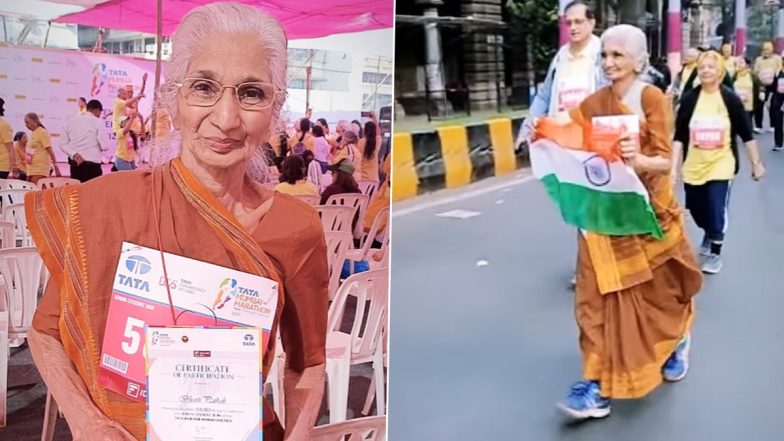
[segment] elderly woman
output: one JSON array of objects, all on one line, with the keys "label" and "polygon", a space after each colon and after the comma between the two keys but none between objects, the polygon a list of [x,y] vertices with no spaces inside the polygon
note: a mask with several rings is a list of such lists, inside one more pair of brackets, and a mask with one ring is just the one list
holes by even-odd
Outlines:
[{"label": "elderly woman", "polygon": [[[724,240],[728,219],[728,206],[731,183],[739,169],[739,154],[736,140],[739,136],[745,145],[752,168],[752,178],[758,181],[765,173],[743,102],[738,95],[721,84],[721,79],[724,75],[724,60],[718,52],[708,50],[698,58],[698,70],[701,85],[683,97],[676,119],[675,141],[673,147],[675,160],[673,174],[678,177],[681,152],[685,158],[682,168],[686,199],[686,206],[698,227],[704,232],[699,252],[703,257],[702,271],[709,274],[717,274],[722,268],[721,250]],[[772,100],[778,124],[775,140],[777,146],[781,145],[782,139],[780,107],[784,104],[784,94],[775,93]],[[784,84],[784,75],[779,75],[780,81]]]},{"label": "elderly woman", "polygon": [[108,175],[79,186],[68,186],[27,195],[26,206],[30,230],[52,276],[35,317],[29,340],[34,359],[47,386],[60,405],[76,440],[141,440],[145,438],[145,406],[98,384],[99,356],[106,331],[121,324],[106,322],[107,309],[123,240],[194,259],[279,281],[278,301],[269,345],[263,350],[263,377],[268,374],[278,330],[286,353],[285,389],[287,417],[285,435],[271,406],[264,402],[263,431],[265,440],[307,440],[314,425],[323,393],[327,308],[328,270],[323,232],[319,218],[313,209],[289,196],[275,193],[254,181],[265,170],[261,146],[273,133],[284,101],[287,59],[286,37],[278,21],[259,10],[234,3],[213,3],[193,10],[183,20],[172,39],[173,50],[161,96],[180,135],[180,153],[174,159],[149,171],[137,171]]},{"label": "elderly woman", "polygon": [[610,84],[591,95],[569,114],[573,124],[590,130],[594,116],[636,115],[640,122],[639,137],[622,136],[618,154],[636,174],[649,194],[650,202],[662,233],[658,238],[650,234],[605,235],[591,231],[578,233],[578,255],[575,314],[580,333],[579,342],[582,353],[582,379],[573,385],[565,401],[559,403],[559,408],[568,416],[576,419],[599,418],[610,415],[610,399],[635,399],[647,395],[665,380],[677,381],[685,377],[688,368],[689,332],[694,312],[692,297],[701,290],[702,280],[690,243],[685,235],[681,210],[672,191],[670,138],[671,118],[670,104],[664,94],[654,86],[643,83],[640,78],[647,66],[648,54],[645,34],[638,28],[625,24],[606,29],[601,38],[603,67]]}]

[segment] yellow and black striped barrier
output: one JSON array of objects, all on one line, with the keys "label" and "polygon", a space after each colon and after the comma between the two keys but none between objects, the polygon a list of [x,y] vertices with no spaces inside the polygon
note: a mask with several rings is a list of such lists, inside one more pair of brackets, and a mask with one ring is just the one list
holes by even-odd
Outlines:
[{"label": "yellow and black striped barrier", "polygon": [[528,164],[527,152],[519,149],[513,144],[524,118],[511,118],[492,119],[481,123],[464,126],[445,126],[432,131],[408,133],[395,133],[393,140],[392,196],[394,201],[404,200],[425,193],[447,188],[457,188],[489,177],[506,175]]}]

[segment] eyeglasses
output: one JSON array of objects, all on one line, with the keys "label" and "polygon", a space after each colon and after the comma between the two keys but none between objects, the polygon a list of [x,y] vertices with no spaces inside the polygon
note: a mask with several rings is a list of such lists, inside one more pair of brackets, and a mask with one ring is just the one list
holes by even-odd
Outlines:
[{"label": "eyeglasses", "polygon": [[234,89],[237,101],[242,109],[254,111],[267,109],[272,106],[277,95],[285,92],[268,83],[258,82],[247,82],[235,86],[222,84],[214,80],[202,78],[187,78],[177,84],[185,99],[187,105],[201,107],[210,107],[216,104],[222,96],[226,88]]}]

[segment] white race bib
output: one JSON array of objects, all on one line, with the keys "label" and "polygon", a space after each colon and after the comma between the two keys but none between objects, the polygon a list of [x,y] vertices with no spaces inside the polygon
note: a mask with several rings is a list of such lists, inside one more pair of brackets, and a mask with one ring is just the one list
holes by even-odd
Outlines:
[{"label": "white race bib", "polygon": [[725,136],[728,129],[725,121],[719,118],[711,117],[698,117],[693,119],[690,125],[690,136],[691,142],[695,147],[705,149],[717,149],[725,146]]},{"label": "white race bib", "polygon": [[570,77],[559,80],[556,99],[556,108],[558,112],[562,112],[569,111],[579,106],[583,100],[591,94],[591,89],[588,77],[587,75],[583,77]]}]

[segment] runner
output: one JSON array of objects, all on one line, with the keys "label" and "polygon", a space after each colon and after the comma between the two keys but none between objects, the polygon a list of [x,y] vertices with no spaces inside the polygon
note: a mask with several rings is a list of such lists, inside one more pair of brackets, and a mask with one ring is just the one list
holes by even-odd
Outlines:
[{"label": "runner", "polygon": [[[755,61],[753,68],[753,72],[762,85],[763,89],[760,94],[759,99],[755,104],[755,122],[756,124],[755,133],[762,133],[763,123],[763,111],[766,104],[769,104],[769,100],[774,90],[774,80],[782,66],[782,60],[780,56],[774,53],[773,44],[770,42],[765,42],[762,47],[762,53]],[[773,132],[772,124],[769,130]]]},{"label": "runner", "polygon": [[703,256],[702,271],[709,274],[716,274],[722,269],[723,263],[720,255],[728,223],[728,206],[731,184],[739,169],[739,154],[735,139],[739,136],[746,146],[754,180],[759,180],[765,172],[741,99],[719,82],[724,74],[723,58],[716,51],[709,51],[699,56],[698,67],[701,86],[684,96],[676,118],[676,127],[673,148],[673,176],[680,176],[679,166],[683,161],[682,174],[686,197],[686,207],[697,225],[704,233],[699,253]]}]

